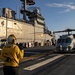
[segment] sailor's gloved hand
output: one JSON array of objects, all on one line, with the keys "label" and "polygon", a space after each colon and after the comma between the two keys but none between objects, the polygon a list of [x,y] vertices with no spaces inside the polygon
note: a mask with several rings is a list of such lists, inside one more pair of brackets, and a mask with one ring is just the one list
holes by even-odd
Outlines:
[{"label": "sailor's gloved hand", "polygon": [[23,50],[23,47],[21,42],[19,45],[18,43],[18,47],[21,49],[19,50]]}]

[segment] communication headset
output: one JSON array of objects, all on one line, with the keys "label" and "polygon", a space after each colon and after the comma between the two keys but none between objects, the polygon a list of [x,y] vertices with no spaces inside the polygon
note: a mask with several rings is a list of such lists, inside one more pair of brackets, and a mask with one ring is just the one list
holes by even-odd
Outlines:
[{"label": "communication headset", "polygon": [[16,37],[12,34],[10,35],[9,35],[7,39],[8,43],[14,44],[16,39]]}]

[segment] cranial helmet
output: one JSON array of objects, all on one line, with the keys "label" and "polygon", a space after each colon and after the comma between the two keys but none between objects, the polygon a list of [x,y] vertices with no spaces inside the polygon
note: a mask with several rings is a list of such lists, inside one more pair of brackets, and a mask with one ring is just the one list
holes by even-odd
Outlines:
[{"label": "cranial helmet", "polygon": [[16,37],[12,34],[10,35],[9,35],[7,39],[8,43],[14,44],[16,39]]}]

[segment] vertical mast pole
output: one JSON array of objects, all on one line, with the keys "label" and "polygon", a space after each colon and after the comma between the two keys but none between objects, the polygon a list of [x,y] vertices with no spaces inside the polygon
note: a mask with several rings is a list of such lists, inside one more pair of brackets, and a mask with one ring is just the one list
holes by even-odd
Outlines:
[{"label": "vertical mast pole", "polygon": [[[27,13],[23,12],[23,18],[26,22],[26,14]],[[26,10],[26,0],[24,0],[24,10]]]},{"label": "vertical mast pole", "polygon": [[6,40],[7,38],[7,23],[8,19],[7,16],[7,12],[6,15]]}]

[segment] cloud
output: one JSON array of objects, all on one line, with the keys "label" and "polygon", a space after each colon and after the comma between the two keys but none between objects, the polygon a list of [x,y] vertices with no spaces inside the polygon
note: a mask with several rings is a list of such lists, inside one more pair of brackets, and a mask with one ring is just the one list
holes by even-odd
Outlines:
[{"label": "cloud", "polygon": [[66,4],[62,3],[52,3],[46,4],[46,6],[51,7],[61,8],[65,8],[65,10],[61,12],[68,12],[72,10],[75,10],[75,5],[72,5],[75,3],[70,2],[72,3],[64,3]]}]

